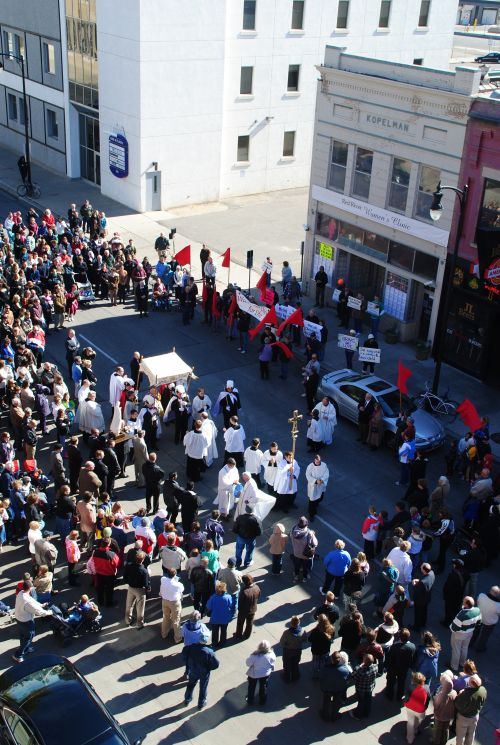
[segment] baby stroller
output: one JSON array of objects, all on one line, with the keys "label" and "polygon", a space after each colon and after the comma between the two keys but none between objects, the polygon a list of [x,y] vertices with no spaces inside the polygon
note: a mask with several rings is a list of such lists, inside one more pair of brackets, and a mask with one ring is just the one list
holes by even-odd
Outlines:
[{"label": "baby stroller", "polygon": [[73,637],[83,636],[88,633],[99,633],[102,629],[102,615],[97,606],[93,603],[87,604],[90,606],[82,609],[78,604],[69,608],[66,603],[61,603],[60,606],[54,604],[50,606],[52,613],[52,631],[63,647],[69,645]]},{"label": "baby stroller", "polygon": [[80,304],[95,301],[96,299],[92,286],[91,282],[89,280],[86,272],[82,271],[75,274],[74,280],[78,290],[78,300]]}]

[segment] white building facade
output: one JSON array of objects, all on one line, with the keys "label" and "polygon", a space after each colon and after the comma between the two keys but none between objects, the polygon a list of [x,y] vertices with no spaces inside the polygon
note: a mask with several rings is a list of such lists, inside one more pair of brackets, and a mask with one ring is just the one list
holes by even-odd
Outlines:
[{"label": "white building facade", "polygon": [[443,215],[438,225],[431,220],[429,210],[437,183],[457,187],[469,108],[478,89],[480,73],[475,69],[464,67],[448,72],[410,65],[393,63],[347,54],[339,47],[327,47],[324,64],[318,67],[321,79],[318,86],[304,270],[304,277],[310,284],[321,265],[329,275],[330,295],[341,278],[355,296],[360,293],[366,302],[380,297],[385,311],[381,328],[396,327],[401,340],[419,339],[432,342],[435,330],[454,204],[453,193],[445,191]]},{"label": "white building facade", "polygon": [[[66,23],[60,33],[66,56],[63,81],[70,105],[66,115],[69,140],[66,173],[71,176],[81,176],[100,185],[104,193],[140,211],[219,200],[227,197],[306,185],[309,181],[315,100],[316,65],[322,61],[325,45],[336,40],[351,51],[410,64],[446,67],[450,59],[457,0],[225,0],[140,0],[120,0],[119,5],[109,0],[60,0]],[[19,27],[24,25],[23,5],[15,0],[4,0],[16,15]]]}]

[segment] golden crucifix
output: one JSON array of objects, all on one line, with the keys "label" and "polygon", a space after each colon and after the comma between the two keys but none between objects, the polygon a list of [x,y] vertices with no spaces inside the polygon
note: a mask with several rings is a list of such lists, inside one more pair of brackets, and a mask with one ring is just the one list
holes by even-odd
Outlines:
[{"label": "golden crucifix", "polygon": [[299,421],[303,418],[303,414],[299,414],[298,410],[294,410],[291,418],[288,419],[288,423],[292,425],[291,431],[292,443],[292,468],[290,474],[290,491],[293,485],[294,471],[294,462],[295,456],[296,440],[298,436],[299,431],[298,426]]}]

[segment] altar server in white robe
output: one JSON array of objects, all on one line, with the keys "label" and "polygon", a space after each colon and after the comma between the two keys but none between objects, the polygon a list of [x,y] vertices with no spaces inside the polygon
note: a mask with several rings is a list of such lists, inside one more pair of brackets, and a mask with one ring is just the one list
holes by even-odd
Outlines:
[{"label": "altar server in white robe", "polygon": [[217,496],[214,502],[218,507],[222,518],[226,520],[229,518],[229,513],[234,505],[234,486],[239,483],[239,475],[234,458],[229,458],[227,462],[219,472],[218,477],[218,489]]},{"label": "altar server in white robe", "polygon": [[194,428],[184,435],[183,442],[187,458],[186,469],[187,478],[195,482],[200,480],[202,471],[205,470],[205,464],[203,458],[208,445],[208,441],[202,431],[202,422],[198,418],[194,423]]},{"label": "altar server in white robe", "polygon": [[326,445],[330,445],[333,441],[334,430],[337,423],[337,418],[334,405],[331,403],[328,397],[325,397],[314,407],[313,412],[318,410],[319,418],[319,422],[321,426],[321,436],[322,442]]},{"label": "altar server in white robe", "polygon": [[129,383],[134,386],[134,382],[126,376],[123,367],[118,366],[110,376],[109,387],[109,400],[112,407],[120,403],[121,392],[125,389],[125,384]]},{"label": "altar server in white robe", "polygon": [[96,429],[103,433],[105,425],[101,407],[96,401],[96,394],[94,391],[90,391],[88,397],[80,404],[79,411],[79,430],[86,433],[91,433],[91,429]]},{"label": "altar server in white robe", "polygon": [[239,423],[237,415],[230,418],[230,427],[224,432],[225,448],[225,460],[231,457],[235,460],[237,467],[243,467],[243,455],[245,448],[244,442],[246,437],[244,429]]},{"label": "altar server in white robe", "polygon": [[215,459],[218,457],[218,452],[216,442],[218,431],[213,420],[210,419],[207,412],[202,412],[200,416],[202,423],[202,431],[207,440],[208,443],[204,453],[205,466],[210,467]]},{"label": "altar server in white robe", "polygon": [[258,487],[260,489],[262,485],[260,476],[261,472],[263,453],[260,449],[260,438],[253,438],[251,447],[247,447],[244,453],[244,457],[245,467],[248,472],[250,472]]},{"label": "altar server in white robe", "polygon": [[328,467],[321,459],[320,455],[316,453],[314,457],[314,461],[307,466],[306,473],[309,516],[310,521],[314,521],[315,516],[317,512],[320,503],[323,499],[329,479],[329,471]]},{"label": "altar server in white robe", "polygon": [[279,449],[277,442],[271,442],[270,446],[264,453],[262,459],[262,465],[264,469],[263,475],[266,483],[268,492],[273,495],[275,494],[275,488],[274,488],[277,472],[278,474],[278,465],[283,461],[283,454]]},{"label": "altar server in white robe", "polygon": [[300,467],[294,458],[291,451],[285,451],[283,460],[279,463],[274,487],[277,497],[276,508],[284,510],[286,513],[294,504],[298,486],[298,480],[300,473]]},{"label": "altar server in white robe", "polygon": [[255,481],[249,471],[245,471],[242,475],[242,480],[244,484],[241,494],[234,513],[234,519],[245,513],[247,506],[251,506],[255,514],[262,522],[272,509],[276,502],[275,498],[259,490]]},{"label": "altar server in white robe", "polygon": [[309,452],[318,452],[322,444],[322,428],[319,419],[319,415],[317,411],[312,411],[311,419],[308,424],[307,435],[307,443]]},{"label": "altar server in white robe", "polygon": [[199,388],[195,396],[192,401],[191,408],[191,412],[193,420],[194,421],[201,418],[201,413],[210,411],[212,407],[212,402],[209,396],[205,394],[204,388]]}]

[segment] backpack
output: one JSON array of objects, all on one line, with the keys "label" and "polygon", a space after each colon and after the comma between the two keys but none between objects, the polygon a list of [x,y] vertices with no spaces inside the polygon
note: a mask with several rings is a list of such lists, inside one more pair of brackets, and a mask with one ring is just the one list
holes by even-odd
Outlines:
[{"label": "backpack", "polygon": [[207,536],[213,543],[215,548],[219,550],[223,544],[224,531],[224,527],[219,523],[214,520],[208,520],[205,526],[205,529]]}]

